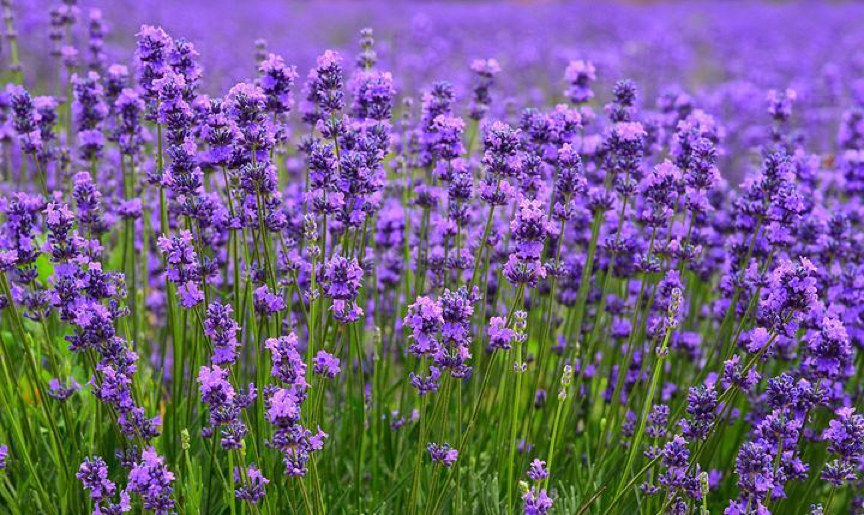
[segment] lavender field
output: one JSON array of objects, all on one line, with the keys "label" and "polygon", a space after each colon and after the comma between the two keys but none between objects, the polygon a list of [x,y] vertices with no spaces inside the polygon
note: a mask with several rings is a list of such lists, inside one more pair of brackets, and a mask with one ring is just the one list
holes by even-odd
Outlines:
[{"label": "lavender field", "polygon": [[501,2],[134,0],[0,0],[0,515],[240,514],[487,515],[864,515],[864,24],[864,4],[839,2]]}]

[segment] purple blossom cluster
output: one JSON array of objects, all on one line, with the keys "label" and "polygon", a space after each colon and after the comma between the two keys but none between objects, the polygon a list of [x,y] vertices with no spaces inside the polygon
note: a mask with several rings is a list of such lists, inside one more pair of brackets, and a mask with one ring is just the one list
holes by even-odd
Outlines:
[{"label": "purple blossom cluster", "polygon": [[307,399],[308,385],[306,381],[307,367],[297,349],[298,343],[297,337],[292,333],[287,336],[268,339],[265,345],[272,357],[272,376],[278,379],[285,387],[269,385],[264,391],[267,421],[274,426],[275,430],[267,445],[281,453],[286,475],[292,476],[304,476],[308,473],[307,462],[311,459],[314,452],[321,450],[328,435],[319,428],[314,433],[303,426],[301,419],[301,406]]},{"label": "purple blossom cluster", "polygon": [[541,483],[548,479],[549,475],[549,471],[545,468],[546,462],[536,459],[531,462],[527,475],[529,479],[535,482],[535,485],[530,487],[526,484],[524,487],[524,492],[522,496],[524,513],[532,515],[545,515],[551,511],[554,501],[547,493],[546,489],[541,487]]}]

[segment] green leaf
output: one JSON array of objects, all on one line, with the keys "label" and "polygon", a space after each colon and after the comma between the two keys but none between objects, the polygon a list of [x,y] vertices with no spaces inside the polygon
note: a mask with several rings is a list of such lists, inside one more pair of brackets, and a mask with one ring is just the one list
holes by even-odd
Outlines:
[{"label": "green leaf", "polygon": [[48,284],[48,279],[54,275],[55,268],[49,257],[49,254],[41,254],[35,262],[38,274],[38,279],[41,284],[47,286]]}]

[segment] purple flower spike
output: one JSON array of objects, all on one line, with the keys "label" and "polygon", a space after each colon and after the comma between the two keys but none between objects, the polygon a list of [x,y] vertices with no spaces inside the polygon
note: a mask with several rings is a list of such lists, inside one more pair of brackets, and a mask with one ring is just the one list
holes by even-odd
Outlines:
[{"label": "purple flower spike", "polygon": [[439,463],[446,467],[451,467],[457,460],[459,455],[458,450],[451,448],[449,444],[445,443],[440,445],[436,443],[430,443],[427,448],[427,450],[433,463]]},{"label": "purple flower spike", "polygon": [[315,357],[313,372],[318,375],[323,375],[331,379],[337,377],[341,371],[340,366],[340,360],[323,350],[319,350]]}]

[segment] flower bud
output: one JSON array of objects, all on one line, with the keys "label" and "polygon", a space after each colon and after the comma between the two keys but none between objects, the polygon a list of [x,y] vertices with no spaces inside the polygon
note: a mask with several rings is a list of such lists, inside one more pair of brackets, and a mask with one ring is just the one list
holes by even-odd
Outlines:
[{"label": "flower bud", "polygon": [[566,387],[570,385],[572,381],[573,375],[573,370],[571,365],[565,365],[563,371],[561,380],[561,384]]}]

